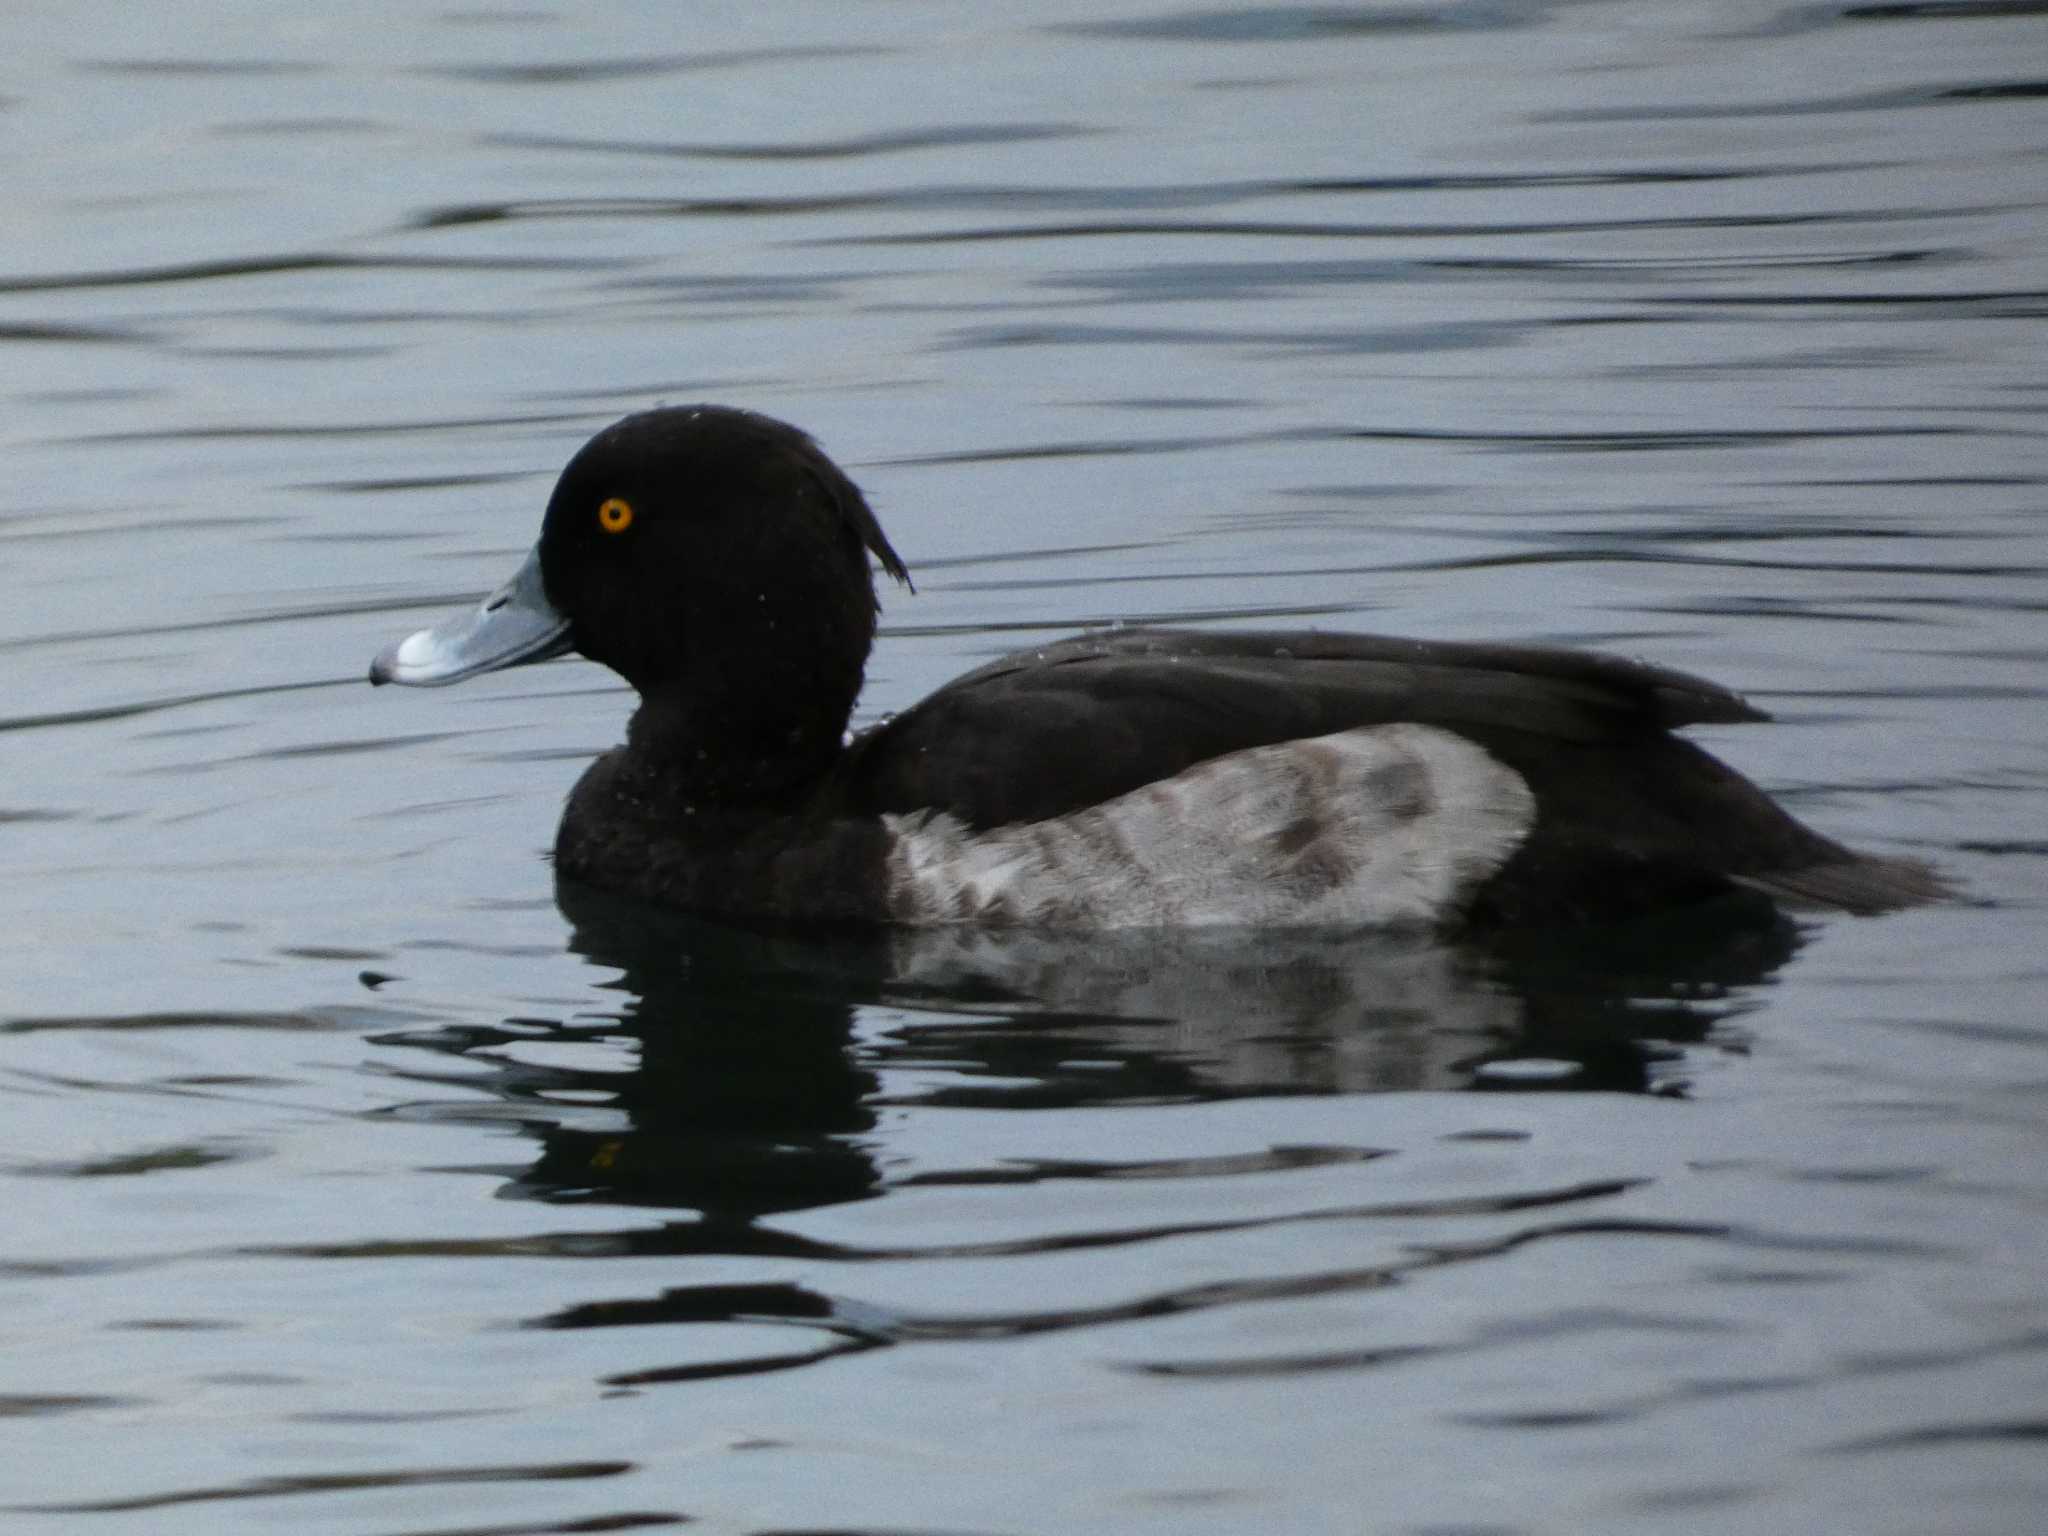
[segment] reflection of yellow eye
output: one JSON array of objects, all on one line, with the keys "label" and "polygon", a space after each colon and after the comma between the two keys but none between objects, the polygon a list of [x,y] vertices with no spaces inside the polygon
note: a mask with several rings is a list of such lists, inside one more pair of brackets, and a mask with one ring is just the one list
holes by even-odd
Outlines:
[{"label": "reflection of yellow eye", "polygon": [[634,519],[634,511],[629,503],[619,498],[611,498],[604,501],[598,509],[597,516],[599,524],[606,532],[615,534],[627,531]]}]

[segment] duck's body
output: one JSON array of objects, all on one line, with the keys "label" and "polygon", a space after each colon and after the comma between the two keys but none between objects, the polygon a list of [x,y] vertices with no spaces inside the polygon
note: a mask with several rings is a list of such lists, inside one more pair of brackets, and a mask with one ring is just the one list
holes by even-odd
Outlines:
[{"label": "duck's body", "polygon": [[1806,828],[1674,728],[1764,718],[1733,693],[1687,675],[1592,653],[1335,634],[1118,630],[1079,637],[985,665],[848,743],[844,735],[874,627],[869,550],[899,579],[906,574],[857,489],[797,430],[747,413],[707,407],[644,412],[600,433],[563,472],[533,563],[469,623],[411,637],[380,656],[372,679],[433,683],[575,647],[621,671],[643,696],[624,745],[598,758],[572,793],[556,843],[562,875],[683,910],[751,919],[899,924],[979,923],[1078,928],[1228,924],[1343,926],[1551,921],[1725,893],[1731,884],[1863,912],[1937,895],[1940,885],[1920,864],[1858,855]]}]

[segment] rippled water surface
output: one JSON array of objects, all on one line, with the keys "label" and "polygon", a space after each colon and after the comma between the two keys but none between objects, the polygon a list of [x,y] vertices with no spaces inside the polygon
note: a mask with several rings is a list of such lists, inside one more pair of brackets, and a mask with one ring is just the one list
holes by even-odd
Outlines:
[{"label": "rippled water surface", "polygon": [[[304,8],[175,2],[149,7],[14,6],[0,23],[0,444],[0,851],[0,1523],[8,1531],[975,1533],[2036,1532],[2048,1503],[2048,629],[2046,9],[2037,3],[851,5]],[[623,410],[697,398],[748,404],[804,423],[867,487],[919,588],[890,595],[862,718],[899,708],[988,655],[1090,622],[1239,620],[1597,645],[1706,673],[1747,691],[1777,723],[1700,734],[1811,820],[1856,845],[1936,859],[1970,899],[1889,919],[1756,923],[1713,912],[1560,942],[770,942],[556,892],[544,854],[563,793],[628,708],[612,677],[573,660],[426,695],[363,686],[377,646],[507,575],[568,452]]]}]

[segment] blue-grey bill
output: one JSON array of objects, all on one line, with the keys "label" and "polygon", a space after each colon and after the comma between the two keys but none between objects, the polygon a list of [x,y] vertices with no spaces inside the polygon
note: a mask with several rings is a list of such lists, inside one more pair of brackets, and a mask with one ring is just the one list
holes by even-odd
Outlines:
[{"label": "blue-grey bill", "polygon": [[411,686],[442,686],[490,671],[561,655],[571,647],[570,623],[548,600],[542,583],[538,551],[530,553],[515,575],[474,610],[408,636],[385,648],[373,661],[369,675],[372,684],[395,683]]}]

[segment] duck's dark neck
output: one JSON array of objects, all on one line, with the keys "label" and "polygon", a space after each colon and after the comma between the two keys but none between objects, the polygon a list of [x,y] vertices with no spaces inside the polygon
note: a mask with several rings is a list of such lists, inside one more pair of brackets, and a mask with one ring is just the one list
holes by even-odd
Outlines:
[{"label": "duck's dark neck", "polygon": [[846,719],[830,708],[818,709],[815,700],[761,688],[691,688],[686,695],[665,691],[644,696],[627,729],[627,755],[633,777],[665,801],[696,809],[762,813],[797,810],[830,774],[842,752]]}]

